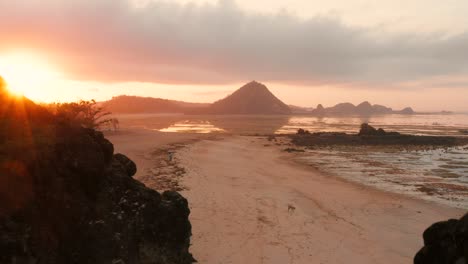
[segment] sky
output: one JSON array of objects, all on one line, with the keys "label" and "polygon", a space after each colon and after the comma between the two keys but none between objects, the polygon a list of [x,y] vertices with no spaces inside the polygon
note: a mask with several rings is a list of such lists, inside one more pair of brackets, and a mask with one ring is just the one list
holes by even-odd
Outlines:
[{"label": "sky", "polygon": [[281,99],[287,103],[301,106],[332,105],[342,102],[359,103],[363,101],[387,105],[395,109],[411,106],[420,111],[468,111],[468,1],[464,0],[329,0],[325,2],[316,0],[236,0],[16,0],[12,1],[0,1],[0,73],[9,83],[11,88],[38,101],[68,101],[80,99],[106,100],[120,94],[147,96],[198,102],[212,102],[229,94],[247,82],[254,80],[264,83]]}]

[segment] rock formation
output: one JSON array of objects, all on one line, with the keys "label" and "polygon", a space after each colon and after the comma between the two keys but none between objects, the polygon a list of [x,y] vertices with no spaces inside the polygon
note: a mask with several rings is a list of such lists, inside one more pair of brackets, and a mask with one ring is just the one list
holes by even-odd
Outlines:
[{"label": "rock formation", "polygon": [[137,264],[156,263],[192,263],[193,259],[188,250],[191,233],[191,227],[188,217],[190,213],[186,199],[176,192],[166,192],[161,194],[145,186],[131,177],[136,171],[136,165],[122,154],[114,154],[114,147],[101,133],[91,129],[85,129],[57,119],[42,108],[25,99],[16,99],[3,95],[0,99],[0,113],[2,125],[0,130],[0,263],[41,263],[50,264],[73,263],[133,263]]},{"label": "rock formation", "polygon": [[395,132],[387,132],[381,128],[377,129],[364,122],[361,126],[359,133],[355,134],[349,134],[338,132],[321,132],[311,133],[303,129],[299,129],[295,135],[291,135],[292,143],[298,146],[306,147],[319,146],[342,145],[395,145],[399,146],[403,145],[410,146],[425,146],[429,147],[440,146],[460,146],[468,144],[468,138],[441,136],[425,136],[402,134]]},{"label": "rock formation", "polygon": [[459,220],[453,219],[447,221],[435,223],[426,230],[423,233],[424,246],[416,255],[414,259],[414,264],[461,264],[468,263],[468,214],[467,214]]},{"label": "rock formation", "polygon": [[360,136],[386,136],[388,135],[397,136],[401,134],[397,132],[386,132],[384,129],[380,128],[377,129],[370,125],[366,123],[362,123],[361,126],[360,130],[358,134]]}]

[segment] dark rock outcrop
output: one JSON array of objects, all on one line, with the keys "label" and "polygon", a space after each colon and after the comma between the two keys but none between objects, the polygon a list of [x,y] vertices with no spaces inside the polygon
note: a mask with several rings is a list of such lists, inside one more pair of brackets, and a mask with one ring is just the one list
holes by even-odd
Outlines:
[{"label": "dark rock outcrop", "polygon": [[361,126],[360,130],[358,134],[358,135],[362,136],[363,135],[376,135],[378,134],[378,130],[371,126],[366,123],[363,123]]},{"label": "dark rock outcrop", "polygon": [[114,159],[121,164],[127,173],[127,175],[131,177],[135,175],[137,171],[137,167],[135,163],[127,157],[124,155],[119,153],[114,155]]},{"label": "dark rock outcrop", "polygon": [[304,129],[299,129],[297,134],[291,136],[292,142],[298,146],[318,146],[341,145],[391,145],[424,146],[456,146],[468,144],[468,138],[444,136],[424,136],[401,134],[397,132],[387,132],[381,128],[377,129],[365,123],[363,123],[358,134],[350,134],[335,132],[328,132],[306,133]]},{"label": "dark rock outcrop", "polygon": [[301,128],[302,129],[298,129],[297,134],[300,135],[306,135],[311,133],[307,130],[305,130]]},{"label": "dark rock outcrop", "polygon": [[[190,213],[186,199],[176,192],[159,193],[146,187],[131,177],[136,171],[136,165],[122,154],[114,154],[113,146],[101,133],[91,129],[85,129],[56,119],[45,111],[26,99],[15,99],[3,95],[0,99],[0,106],[10,106],[1,108],[0,113],[3,117],[0,138],[0,263],[43,263],[47,264],[76,263],[133,263],[137,264],[156,263],[192,263],[193,259],[188,250],[191,233],[191,227],[188,217]],[[31,121],[29,114],[42,118]]]},{"label": "dark rock outcrop", "polygon": [[387,135],[397,136],[401,134],[397,132],[386,132],[384,129],[380,128],[377,129],[370,125],[366,123],[362,123],[361,126],[360,130],[358,134],[360,136],[389,136]]},{"label": "dark rock outcrop", "polygon": [[414,259],[414,264],[459,264],[468,263],[468,214],[467,214],[459,220],[453,219],[447,221],[435,223],[426,230],[423,234],[424,246],[416,255]]}]

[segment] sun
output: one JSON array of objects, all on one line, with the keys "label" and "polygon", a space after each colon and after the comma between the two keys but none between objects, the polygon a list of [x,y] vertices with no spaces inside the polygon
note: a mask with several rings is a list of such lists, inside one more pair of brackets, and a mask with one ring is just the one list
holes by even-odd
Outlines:
[{"label": "sun", "polygon": [[22,95],[33,98],[39,96],[43,91],[40,87],[44,87],[58,78],[60,77],[57,71],[41,57],[33,54],[23,53],[11,53],[9,54],[0,54],[0,74],[5,80],[7,84],[7,89],[12,93],[16,95]]}]

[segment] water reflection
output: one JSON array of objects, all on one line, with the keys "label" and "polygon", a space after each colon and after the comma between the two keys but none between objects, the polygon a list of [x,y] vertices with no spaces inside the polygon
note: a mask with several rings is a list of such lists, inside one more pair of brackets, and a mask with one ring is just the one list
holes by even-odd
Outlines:
[{"label": "water reflection", "polygon": [[290,116],[218,116],[214,115],[198,116],[176,115],[153,115],[126,115],[118,116],[122,127],[135,128],[142,128],[166,132],[189,133],[220,133],[243,134],[289,134],[294,133],[300,128],[306,129],[312,132],[329,132],[331,131],[353,133],[358,132],[360,124],[365,122],[377,127],[381,127],[387,130],[413,134],[430,135],[462,135],[461,131],[468,128],[468,115],[400,115],[341,117]]},{"label": "water reflection", "polygon": [[288,124],[290,116],[244,116],[240,115],[224,116],[209,115],[203,116],[173,115],[156,115],[126,115],[118,116],[122,128],[141,128],[166,132],[189,133],[214,133],[247,134],[272,134]]},{"label": "water reflection", "polygon": [[[468,208],[468,147],[445,149],[437,149],[429,151],[409,152],[400,149],[360,147],[349,147],[343,146],[318,149],[308,149],[302,159],[325,172],[387,190],[405,193],[457,207]],[[197,116],[175,115],[156,115],[134,115],[118,116],[122,128],[141,128],[163,132],[184,133],[226,133],[242,135],[284,133],[288,134],[295,133],[300,128],[306,129],[312,132],[329,131],[335,131],[353,133],[357,132],[361,123],[367,122],[377,127],[381,127],[387,130],[405,133],[431,135],[464,135],[460,131],[468,129],[468,115],[398,115],[355,117],[276,116]]]},{"label": "water reflection", "polygon": [[222,116],[212,116],[207,118],[212,124],[230,133],[235,134],[273,134],[280,129],[288,124],[290,117],[286,116],[228,116],[230,117]]},{"label": "water reflection", "polygon": [[208,121],[204,120],[184,120],[175,123],[166,128],[160,129],[158,131],[165,132],[188,133],[219,133],[226,132],[226,130],[217,127],[213,125]]},{"label": "water reflection", "polygon": [[292,116],[286,125],[280,128],[276,133],[286,134],[293,133],[300,128],[306,129],[312,132],[339,132],[354,133],[358,131],[361,123],[368,123],[374,126],[383,128],[390,131],[397,131],[403,133],[422,135],[463,135],[460,131],[468,126],[468,115],[461,115],[386,115],[378,116],[324,117],[302,116]]}]

